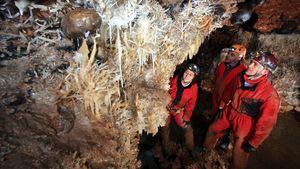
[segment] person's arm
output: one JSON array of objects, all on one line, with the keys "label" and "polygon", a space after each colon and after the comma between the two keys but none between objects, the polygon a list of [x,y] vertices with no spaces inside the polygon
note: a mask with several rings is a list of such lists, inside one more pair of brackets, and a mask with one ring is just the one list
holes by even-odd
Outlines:
[{"label": "person's arm", "polygon": [[172,96],[176,91],[175,92],[175,87],[177,84],[177,78],[175,75],[174,77],[170,77],[169,82],[169,87],[170,85],[168,92],[171,97],[171,98],[168,105],[166,106],[167,110],[171,113],[175,113],[172,111],[174,107],[173,106],[172,104],[173,102],[174,97],[173,99]]},{"label": "person's arm", "polygon": [[255,126],[254,131],[248,142],[249,142],[250,145],[256,148],[258,148],[262,143],[270,134],[276,122],[279,110],[280,105],[280,101],[279,96],[275,93],[271,95],[270,98],[266,100],[267,101],[263,103],[260,109],[261,114],[260,115],[257,120]]}]

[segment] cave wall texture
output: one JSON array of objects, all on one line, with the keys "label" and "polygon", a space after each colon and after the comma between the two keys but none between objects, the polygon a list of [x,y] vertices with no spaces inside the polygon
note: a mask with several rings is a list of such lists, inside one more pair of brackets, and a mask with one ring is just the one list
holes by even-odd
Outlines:
[{"label": "cave wall texture", "polygon": [[[140,165],[137,158],[139,135],[143,130],[153,134],[157,133],[158,127],[164,125],[167,114],[165,107],[168,101],[168,81],[176,66],[186,59],[195,55],[204,69],[203,75],[208,81],[210,68],[214,58],[223,47],[229,46],[233,43],[242,43],[252,49],[265,49],[274,52],[283,62],[283,66],[273,78],[283,100],[283,106],[286,110],[299,108],[298,90],[299,38],[298,34],[287,34],[279,35],[274,33],[297,33],[299,29],[299,1],[268,0],[250,9],[259,16],[252,32],[243,31],[240,26],[232,25],[229,20],[232,14],[238,10],[237,5],[243,1],[226,0],[188,1],[137,1],[133,0],[123,1],[100,1],[63,0],[31,1],[18,0],[14,1],[1,2],[1,15],[0,35],[1,39],[0,78],[1,113],[0,117],[1,147],[1,161],[0,168],[58,168],[138,168]],[[204,80],[204,89],[209,87]],[[102,20],[95,23],[95,18]],[[297,10],[286,10],[294,7]],[[75,38],[81,35],[81,40]],[[79,21],[81,17],[85,22]],[[70,11],[76,13],[71,15]]]},{"label": "cave wall texture", "polygon": [[258,15],[258,19],[254,26],[254,28],[263,33],[277,32],[278,33],[287,33],[298,32],[299,34],[300,29],[299,24],[300,20],[299,15],[300,17],[300,12],[299,10],[300,6],[300,2],[296,0],[265,0],[265,2],[261,5],[256,6],[252,11]]}]

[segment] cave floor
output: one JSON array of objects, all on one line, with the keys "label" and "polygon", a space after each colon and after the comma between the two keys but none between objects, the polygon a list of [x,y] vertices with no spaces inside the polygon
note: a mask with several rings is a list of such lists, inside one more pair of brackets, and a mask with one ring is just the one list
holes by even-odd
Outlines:
[{"label": "cave floor", "polygon": [[300,138],[300,112],[289,112],[280,115],[278,119],[277,124],[274,128],[270,136],[264,143],[258,151],[251,156],[249,162],[248,169],[298,169],[300,166],[300,146],[299,142]]}]

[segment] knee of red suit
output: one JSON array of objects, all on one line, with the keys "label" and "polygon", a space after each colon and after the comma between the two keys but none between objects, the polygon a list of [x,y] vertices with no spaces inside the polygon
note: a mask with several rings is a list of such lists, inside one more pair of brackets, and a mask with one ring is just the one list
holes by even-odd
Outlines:
[{"label": "knee of red suit", "polygon": [[215,121],[215,122],[211,124],[209,131],[212,134],[216,134],[214,135],[221,134],[222,134],[223,131],[229,128],[231,128],[231,130],[236,137],[239,138],[248,138],[251,134],[252,129],[253,131],[254,125],[254,119],[246,115],[233,111],[228,111],[228,109],[225,109],[223,113],[220,117],[220,118]]}]

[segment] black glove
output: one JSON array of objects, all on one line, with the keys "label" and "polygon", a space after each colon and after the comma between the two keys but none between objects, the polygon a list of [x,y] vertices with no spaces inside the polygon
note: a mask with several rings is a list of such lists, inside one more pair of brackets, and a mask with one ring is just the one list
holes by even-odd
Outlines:
[{"label": "black glove", "polygon": [[215,121],[220,118],[223,112],[223,109],[218,108],[215,113],[215,115],[213,119],[213,121]]},{"label": "black glove", "polygon": [[255,152],[256,150],[256,148],[251,145],[248,141],[244,141],[246,142],[242,145],[243,150],[248,153]]}]

